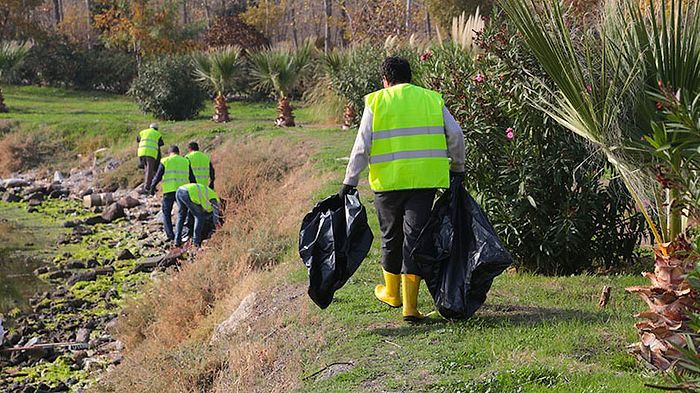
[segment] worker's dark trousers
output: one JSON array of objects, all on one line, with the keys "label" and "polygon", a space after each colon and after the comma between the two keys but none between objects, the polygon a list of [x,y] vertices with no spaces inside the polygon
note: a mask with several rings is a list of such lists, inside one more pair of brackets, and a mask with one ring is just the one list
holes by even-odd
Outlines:
[{"label": "worker's dark trousers", "polygon": [[395,274],[421,274],[410,255],[411,251],[422,229],[429,219],[435,195],[437,189],[413,189],[375,193],[375,205],[378,215],[382,239],[382,266],[385,271]]},{"label": "worker's dark trousers", "polygon": [[139,157],[143,166],[144,170],[144,178],[143,189],[146,190],[150,186],[152,181],[154,177],[158,166],[158,162],[155,158],[147,156]]},{"label": "worker's dark trousers", "polygon": [[172,209],[175,203],[176,199],[176,192],[163,193],[162,204],[162,209],[164,230],[168,240],[171,241],[175,239],[175,235],[173,230],[172,215]]}]

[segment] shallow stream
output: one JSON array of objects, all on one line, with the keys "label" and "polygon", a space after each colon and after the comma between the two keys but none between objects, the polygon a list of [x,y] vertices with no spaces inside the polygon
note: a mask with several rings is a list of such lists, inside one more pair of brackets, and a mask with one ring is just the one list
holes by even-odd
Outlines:
[{"label": "shallow stream", "polygon": [[36,293],[48,289],[48,284],[40,279],[32,272],[37,268],[48,264],[55,253],[57,236],[64,231],[58,224],[42,218],[41,214],[33,213],[27,213],[21,206],[0,202],[0,314],[7,314],[16,309],[24,310],[28,305],[28,299]]}]

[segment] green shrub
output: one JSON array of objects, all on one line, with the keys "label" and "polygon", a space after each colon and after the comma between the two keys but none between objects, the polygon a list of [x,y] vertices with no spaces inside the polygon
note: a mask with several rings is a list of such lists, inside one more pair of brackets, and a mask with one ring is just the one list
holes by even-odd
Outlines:
[{"label": "green shrub", "polygon": [[64,38],[60,36],[56,36],[49,39],[44,39],[35,43],[30,50],[21,66],[14,74],[17,80],[24,83],[62,87],[72,86],[80,67],[79,54],[76,48],[72,45]]},{"label": "green shrub", "polygon": [[194,118],[204,106],[204,102],[207,97],[201,86],[193,77],[193,66],[191,61],[188,57],[166,56],[143,63],[139,70],[139,74],[133,82],[129,94],[134,97],[142,110],[164,120],[181,120]]},{"label": "green shrub", "polygon": [[478,57],[450,45],[435,47],[421,57],[423,61],[419,63],[420,84],[443,93],[446,104],[464,129],[466,148],[466,184],[479,200],[520,267],[526,270],[547,274],[568,274],[599,269],[607,270],[621,267],[634,257],[634,250],[643,231],[643,223],[621,181],[605,161],[582,142],[532,106],[544,92],[533,77],[545,78],[534,57],[522,45],[518,37],[504,25],[495,22],[488,24],[480,40],[483,51]]},{"label": "green shrub", "polygon": [[135,57],[131,54],[125,53],[120,51],[107,49],[82,50],[80,58],[81,62],[73,82],[76,88],[88,90],[98,90],[121,94],[126,93],[136,75],[137,70]]}]

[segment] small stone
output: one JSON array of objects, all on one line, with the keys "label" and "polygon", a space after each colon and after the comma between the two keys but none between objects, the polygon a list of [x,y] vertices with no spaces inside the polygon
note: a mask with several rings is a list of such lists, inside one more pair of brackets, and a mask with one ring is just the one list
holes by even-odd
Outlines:
[{"label": "small stone", "polygon": [[21,197],[11,192],[9,192],[4,195],[3,200],[4,202],[13,203],[19,202],[21,201]]},{"label": "small stone", "polygon": [[71,272],[66,270],[57,270],[52,272],[47,275],[47,278],[52,280],[59,279],[64,279],[71,276]]},{"label": "small stone", "polygon": [[119,199],[117,203],[125,209],[128,209],[136,207],[141,205],[141,202],[137,199],[131,196],[127,195]]},{"label": "small stone", "polygon": [[85,262],[77,260],[74,260],[69,262],[64,266],[69,269],[82,269],[86,268],[86,266]]},{"label": "small stone", "polygon": [[107,222],[112,222],[120,218],[126,217],[123,207],[117,203],[113,203],[102,213],[101,217]]},{"label": "small stone", "polygon": [[84,328],[80,328],[76,333],[76,337],[75,339],[77,342],[84,343],[88,342],[91,331],[88,329]]},{"label": "small stone", "polygon": [[71,276],[67,281],[67,286],[71,286],[79,282],[88,281],[92,281],[96,280],[97,274],[93,271],[88,271],[90,272],[85,272],[77,273]]},{"label": "small stone", "polygon": [[98,215],[92,217],[90,217],[84,220],[83,223],[87,225],[89,225],[102,224],[107,222],[102,216]]},{"label": "small stone", "polygon": [[135,257],[132,252],[128,249],[124,249],[118,254],[117,259],[118,260],[130,260],[135,258]]},{"label": "small stone", "polygon": [[[78,226],[83,221],[77,220],[71,220],[64,222],[63,226],[67,228],[72,228]],[[67,212],[66,214],[68,214]]]}]

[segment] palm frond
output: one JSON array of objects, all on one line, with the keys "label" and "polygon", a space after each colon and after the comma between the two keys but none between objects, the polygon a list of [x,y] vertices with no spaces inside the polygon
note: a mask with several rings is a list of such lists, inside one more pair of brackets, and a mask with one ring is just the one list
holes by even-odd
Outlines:
[{"label": "palm frond", "polygon": [[193,59],[195,67],[194,72],[195,78],[201,83],[211,88],[218,94],[224,94],[231,89],[236,78],[242,70],[241,52],[241,48],[237,46],[229,46],[193,55]]}]

